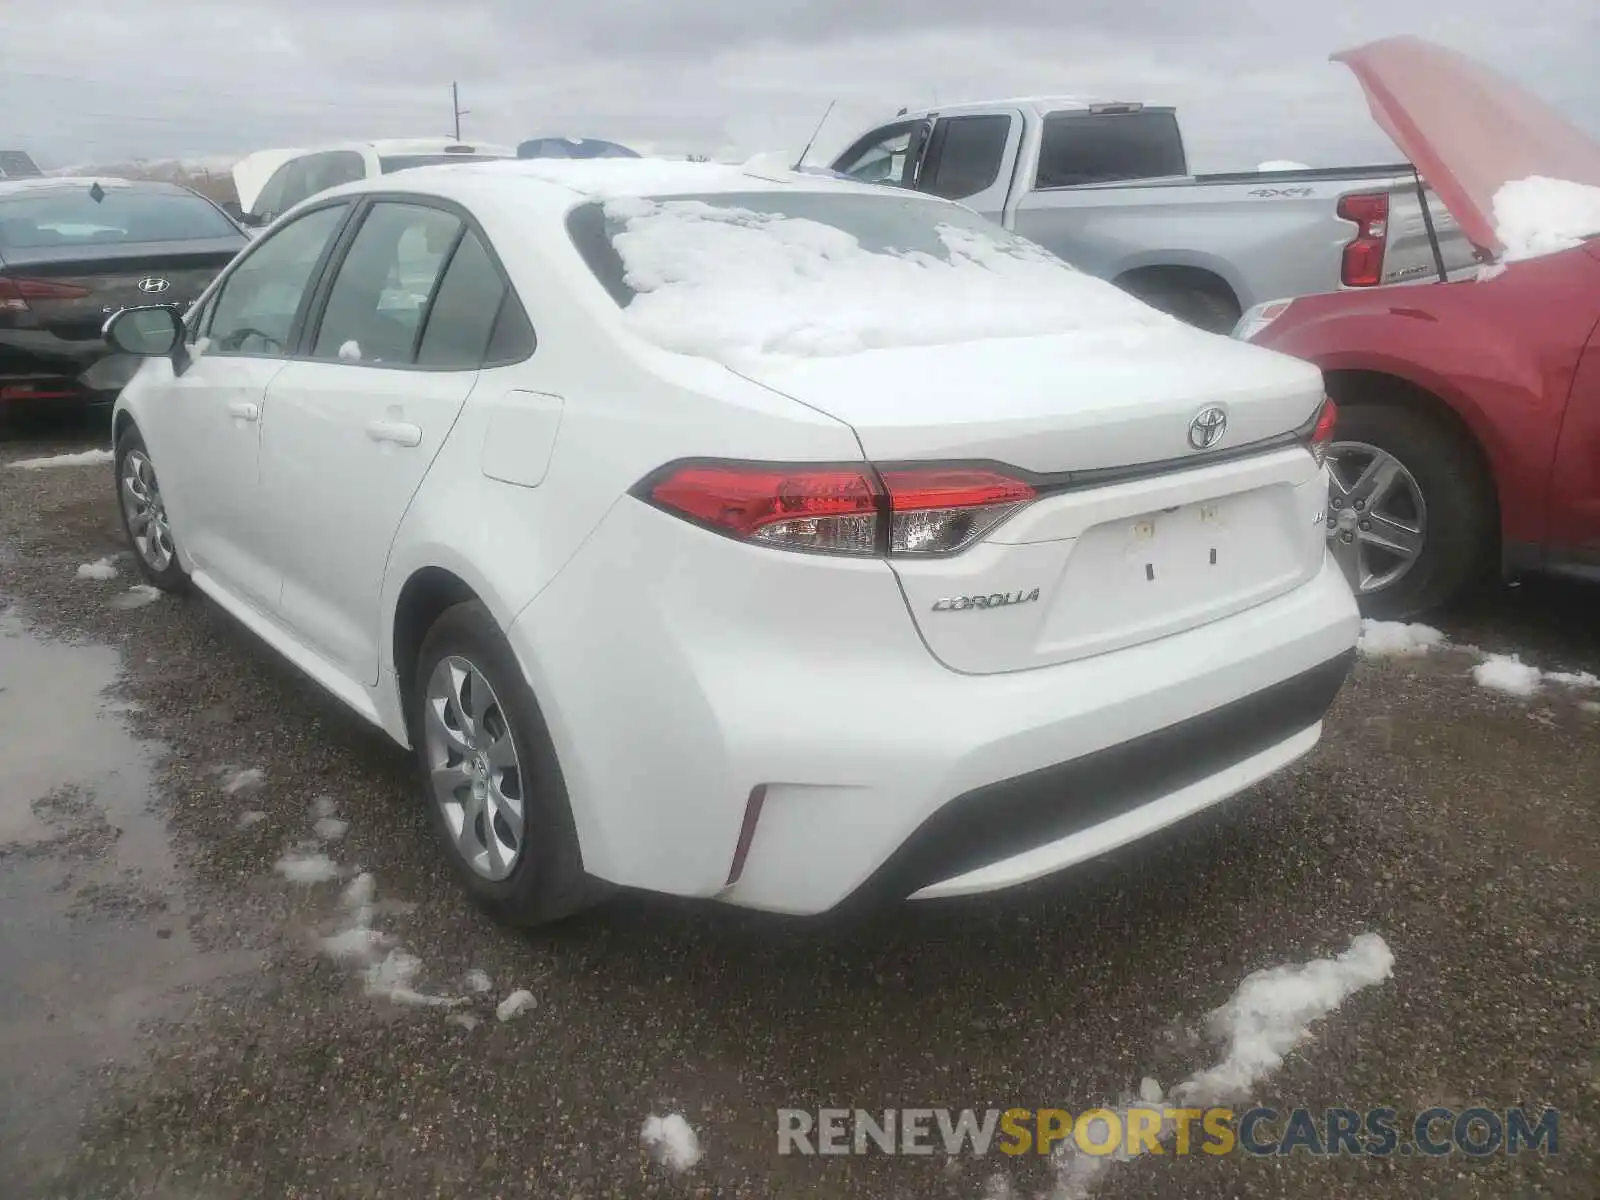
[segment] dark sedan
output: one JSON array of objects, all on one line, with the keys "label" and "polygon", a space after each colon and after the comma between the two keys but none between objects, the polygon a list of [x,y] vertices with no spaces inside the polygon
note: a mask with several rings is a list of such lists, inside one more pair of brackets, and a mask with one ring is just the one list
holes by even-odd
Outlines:
[{"label": "dark sedan", "polygon": [[0,182],[0,411],[37,402],[56,404],[111,402],[136,369],[139,361],[109,352],[100,334],[106,319],[121,308],[154,304],[169,305],[182,313],[249,239],[214,203],[183,187],[163,182],[76,178],[43,178]]}]

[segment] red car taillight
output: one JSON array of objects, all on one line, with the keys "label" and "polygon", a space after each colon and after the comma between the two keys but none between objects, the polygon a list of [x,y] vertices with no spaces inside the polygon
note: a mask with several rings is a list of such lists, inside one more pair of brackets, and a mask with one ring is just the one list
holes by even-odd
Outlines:
[{"label": "red car taillight", "polygon": [[1335,402],[1330,398],[1325,398],[1317,414],[1306,440],[1306,445],[1316,462],[1320,465],[1325,462],[1328,448],[1333,439],[1338,414]]},{"label": "red car taillight", "polygon": [[80,299],[91,295],[90,289],[78,285],[58,283],[46,280],[0,276],[0,310],[27,311],[29,300]]},{"label": "red car taillight", "polygon": [[953,553],[972,543],[1037,494],[1030,484],[991,469],[959,466],[901,466],[877,471],[870,467],[711,463],[670,466],[640,484],[634,493],[657,507],[733,538],[789,549],[848,555],[920,555]]},{"label": "red car taillight", "polygon": [[1367,193],[1342,196],[1337,205],[1337,216],[1357,224],[1357,235],[1344,249],[1341,267],[1341,280],[1346,286],[1361,287],[1381,284],[1389,211],[1389,197],[1387,193]]}]

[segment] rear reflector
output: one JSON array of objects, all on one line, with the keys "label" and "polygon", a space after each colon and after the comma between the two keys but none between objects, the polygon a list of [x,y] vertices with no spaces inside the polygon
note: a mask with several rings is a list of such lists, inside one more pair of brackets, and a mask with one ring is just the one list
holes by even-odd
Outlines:
[{"label": "rear reflector", "polygon": [[1357,225],[1357,236],[1345,246],[1341,266],[1341,280],[1344,285],[1355,287],[1375,286],[1382,282],[1382,270],[1386,244],[1390,197],[1384,192],[1346,195],[1340,198],[1337,207],[1338,216]]},{"label": "rear reflector", "polygon": [[81,286],[31,278],[0,277],[0,310],[23,311],[29,309],[28,300],[80,299],[91,295],[90,289]]},{"label": "rear reflector", "polygon": [[634,494],[659,508],[733,538],[794,550],[856,555],[936,555],[957,552],[978,539],[1037,495],[1031,485],[993,469],[958,466],[904,466],[877,471],[868,466],[788,466],[719,462],[669,466],[635,487]]}]

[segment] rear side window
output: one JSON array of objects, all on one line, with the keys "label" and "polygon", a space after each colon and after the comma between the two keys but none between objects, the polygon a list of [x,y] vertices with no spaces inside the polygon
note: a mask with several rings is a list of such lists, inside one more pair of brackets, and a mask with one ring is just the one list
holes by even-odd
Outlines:
[{"label": "rear side window", "polygon": [[1187,166],[1175,115],[1169,111],[1149,110],[1131,113],[1055,113],[1045,118],[1035,187],[1050,188],[1187,174]]},{"label": "rear side window", "polygon": [[1011,118],[1003,113],[941,119],[935,129],[918,189],[952,200],[960,200],[987,190],[997,182],[1011,125]]},{"label": "rear side window", "polygon": [[425,324],[417,358],[418,365],[439,368],[476,369],[490,359],[490,343],[502,305],[510,290],[477,234],[470,230],[464,234],[439,285]]},{"label": "rear side window", "polygon": [[387,366],[413,364],[422,319],[446,259],[463,227],[459,217],[437,208],[383,201],[372,206],[351,243],[330,290],[312,354],[318,358]]}]

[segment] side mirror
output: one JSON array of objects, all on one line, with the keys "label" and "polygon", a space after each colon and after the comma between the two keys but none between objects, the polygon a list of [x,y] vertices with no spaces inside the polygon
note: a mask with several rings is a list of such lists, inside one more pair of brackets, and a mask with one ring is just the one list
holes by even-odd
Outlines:
[{"label": "side mirror", "polygon": [[122,310],[113,315],[104,326],[103,335],[109,347],[122,353],[143,357],[163,357],[171,355],[182,345],[184,329],[178,313],[172,307],[137,307]]}]

